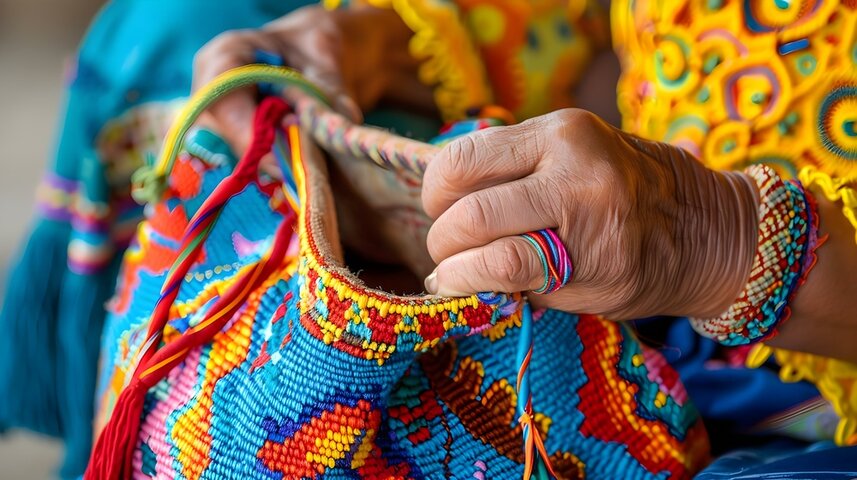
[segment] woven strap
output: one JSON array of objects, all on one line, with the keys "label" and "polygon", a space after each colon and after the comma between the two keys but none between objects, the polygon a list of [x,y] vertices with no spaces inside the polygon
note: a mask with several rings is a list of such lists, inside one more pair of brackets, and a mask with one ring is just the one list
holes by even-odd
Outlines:
[{"label": "woven strap", "polygon": [[318,88],[308,81],[298,72],[292,69],[268,65],[254,64],[229,70],[221,74],[194,94],[180,112],[167,134],[158,159],[154,164],[139,169],[132,177],[133,188],[132,195],[141,204],[158,202],[166,188],[167,181],[183,143],[184,137],[199,117],[207,108],[226,95],[238,89],[253,85],[270,84],[286,87],[295,87],[304,92],[304,96],[314,99],[320,105],[328,105],[328,101]]},{"label": "woven strap", "polygon": [[312,134],[315,141],[323,148],[331,152],[346,153],[361,159],[369,160],[385,168],[422,177],[429,159],[438,150],[436,146],[402,137],[382,129],[355,124],[331,109],[329,102],[321,91],[296,71],[287,67],[253,64],[229,70],[221,74],[193,95],[178,115],[178,119],[169,130],[157,161],[138,170],[132,178],[134,199],[142,204],[157,202],[165,191],[168,179],[187,132],[202,113],[210,106],[224,96],[238,89],[252,85],[268,84],[291,88],[283,92],[293,105],[299,116],[301,127]]},{"label": "woven strap", "polygon": [[332,110],[317,99],[299,90],[283,92],[297,112],[302,129],[310,133],[319,146],[330,152],[350,155],[356,158],[371,161],[384,168],[421,178],[431,157],[439,150],[437,146],[403,137],[379,128],[356,124]]}]

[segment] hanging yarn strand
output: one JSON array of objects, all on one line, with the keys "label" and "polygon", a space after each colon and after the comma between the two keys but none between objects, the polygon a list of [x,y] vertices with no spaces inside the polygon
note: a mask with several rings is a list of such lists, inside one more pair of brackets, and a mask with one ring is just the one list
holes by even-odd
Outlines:
[{"label": "hanging yarn strand", "polygon": [[530,389],[529,366],[533,353],[533,321],[531,308],[528,303],[524,302],[521,320],[521,331],[518,343],[517,360],[519,367],[516,384],[516,390],[518,395],[517,410],[519,421],[522,427],[525,460],[523,480],[529,480],[533,478],[540,480],[546,480],[557,477],[550,463],[549,458],[543,442],[535,424],[532,403],[532,395]]},{"label": "hanging yarn strand", "polygon": [[191,220],[184,235],[180,252],[168,274],[150,321],[147,340],[139,354],[139,360],[130,381],[117,400],[114,412],[95,444],[89,466],[84,476],[85,480],[107,480],[130,478],[132,466],[131,462],[136,444],[136,435],[128,432],[137,432],[140,427],[140,418],[146,393],[175,366],[182,361],[188,351],[210,339],[241,306],[249,293],[282,264],[296,216],[291,214],[279,225],[271,251],[260,261],[245,268],[237,280],[212,307],[202,321],[176,340],[164,346],[160,346],[164,328],[169,318],[169,311],[178,294],[183,279],[196,260],[204,242],[228,200],[255,179],[259,161],[270,149],[275,137],[275,127],[289,109],[282,100],[271,98],[263,101],[256,113],[253,142],[245,155],[232,174],[219,184]]},{"label": "hanging yarn strand", "polygon": [[284,115],[287,107],[283,101],[267,103],[259,107],[254,134],[254,141],[249,148],[242,161],[237,164],[232,174],[221,182],[215,190],[204,202],[190,221],[188,227],[183,236],[183,244],[176,261],[168,274],[154,311],[148,332],[148,337],[154,340],[145,343],[149,349],[140,353],[141,363],[148,360],[155,345],[160,341],[160,337],[169,315],[169,310],[177,295],[185,274],[195,261],[204,242],[218,218],[220,213],[230,198],[238,193],[251,181],[255,178],[258,161],[266,154],[274,140],[275,132],[270,127]]}]

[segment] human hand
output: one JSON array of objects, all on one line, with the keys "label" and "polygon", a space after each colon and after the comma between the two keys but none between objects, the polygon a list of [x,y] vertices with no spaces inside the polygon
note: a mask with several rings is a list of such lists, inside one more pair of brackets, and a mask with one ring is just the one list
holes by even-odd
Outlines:
[{"label": "human hand", "polygon": [[446,296],[461,296],[482,291],[530,291],[543,285],[544,272],[536,252],[520,234],[553,227],[569,251],[575,270],[571,283],[553,294],[529,296],[534,304],[573,312],[601,314],[613,319],[640,318],[655,315],[686,315],[705,318],[721,314],[738,296],[748,278],[757,243],[758,192],[753,181],[743,173],[711,171],[678,147],[643,140],[615,129],[587,111],[568,108],[512,126],[487,129],[451,142],[430,162],[424,180],[422,196],[425,211],[436,220],[427,237],[428,250],[438,266],[425,282],[429,292]]},{"label": "human hand", "polygon": [[[257,52],[262,51],[282,57],[286,65],[301,71],[306,78],[317,85],[330,99],[335,109],[355,122],[362,122],[362,112],[372,108],[384,97],[416,107],[432,104],[431,90],[419,83],[416,72],[418,65],[407,52],[407,44],[412,34],[393,10],[359,7],[329,11],[319,6],[310,6],[295,11],[258,29],[229,31],[214,38],[197,53],[194,62],[193,89],[198,89],[226,70],[257,62]],[[245,151],[250,140],[253,115],[256,105],[255,92],[251,89],[244,89],[226,97],[211,107],[202,122],[222,134],[239,155]]]}]

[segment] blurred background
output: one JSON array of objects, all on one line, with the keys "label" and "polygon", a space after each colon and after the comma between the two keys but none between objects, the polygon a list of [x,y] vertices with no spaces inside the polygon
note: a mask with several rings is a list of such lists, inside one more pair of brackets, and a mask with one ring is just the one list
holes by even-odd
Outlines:
[{"label": "blurred background", "polygon": [[[27,229],[32,211],[34,189],[45,165],[51,155],[58,112],[62,97],[62,75],[64,64],[73,53],[89,21],[103,2],[99,0],[0,0],[0,164],[3,170],[0,179],[0,293],[4,289],[8,268]],[[61,448],[57,442],[30,434],[9,432],[0,436],[0,480],[21,480],[53,478],[60,458]]]}]

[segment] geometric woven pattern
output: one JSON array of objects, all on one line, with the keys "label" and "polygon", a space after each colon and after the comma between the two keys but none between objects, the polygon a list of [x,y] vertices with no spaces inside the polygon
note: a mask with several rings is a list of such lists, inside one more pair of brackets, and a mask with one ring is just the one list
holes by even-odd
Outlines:
[{"label": "geometric woven pattern", "polygon": [[[366,288],[329,254],[329,191],[318,158],[308,157],[295,173],[300,219],[288,253],[276,272],[249,295],[232,319],[206,345],[196,348],[148,393],[133,460],[134,478],[514,478],[523,472],[522,436],[515,412],[516,349],[520,320],[514,297],[497,304],[470,299],[429,301],[414,297],[399,297]],[[656,352],[644,348],[627,330],[615,323],[553,311],[535,312],[535,351],[530,367],[535,422],[556,472],[564,478],[684,478],[701,468],[708,458],[706,433],[676,374]],[[145,340],[147,321],[189,219],[214,187],[231,171],[232,165],[216,165],[184,153],[177,161],[162,201],[151,206],[126,259],[103,339],[97,427],[104,425],[135,361],[134,354]],[[180,288],[163,339],[167,344],[195,325],[241,271],[266,253],[277,225],[294,208],[280,182],[259,181],[229,200],[205,243],[202,254]],[[274,149],[287,149],[281,137]]]}]

